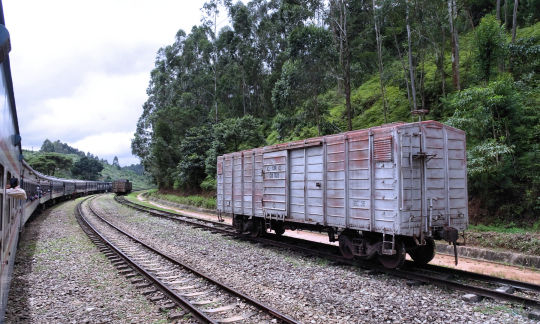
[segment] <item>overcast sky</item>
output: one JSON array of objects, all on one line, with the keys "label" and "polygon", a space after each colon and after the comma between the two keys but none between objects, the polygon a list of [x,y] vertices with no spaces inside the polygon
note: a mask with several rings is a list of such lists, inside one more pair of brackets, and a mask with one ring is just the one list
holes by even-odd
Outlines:
[{"label": "overcast sky", "polygon": [[[176,32],[181,29],[189,33],[192,26],[200,24],[204,0],[35,0],[2,0],[6,25],[10,33],[12,49],[10,56],[20,130],[24,148],[38,150],[45,139],[59,140],[83,151],[92,153],[111,162],[116,154],[122,166],[140,162],[131,153],[130,143],[145,101],[150,72],[154,66],[154,59],[159,48],[173,43]],[[217,22],[219,26],[226,24],[226,17]]]}]

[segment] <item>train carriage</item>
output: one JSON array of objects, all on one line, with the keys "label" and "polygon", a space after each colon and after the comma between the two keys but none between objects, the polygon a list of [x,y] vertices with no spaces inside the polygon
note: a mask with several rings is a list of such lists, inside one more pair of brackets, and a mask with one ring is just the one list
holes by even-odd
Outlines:
[{"label": "train carriage", "polygon": [[112,187],[112,192],[113,192],[119,195],[124,195],[130,193],[132,189],[132,184],[129,180],[125,179],[118,179],[113,181],[111,185]]},{"label": "train carriage", "polygon": [[419,263],[429,262],[434,254],[434,238],[443,238],[455,243],[458,231],[463,231],[468,224],[465,135],[462,131],[434,121],[398,123],[227,154],[217,158],[217,212],[233,215],[233,222],[239,231],[257,235],[270,228],[280,235],[286,229],[304,228],[328,231],[330,241],[338,240],[343,255],[350,258],[357,256],[368,258],[377,256],[384,266],[393,268],[401,265],[407,252]]},{"label": "train carriage", "polygon": [[[10,41],[9,34],[4,25],[2,6],[0,0],[0,95],[2,99],[0,103],[0,147],[0,323],[4,317],[8,296],[19,234],[26,222],[38,207],[46,204],[73,197],[73,194],[78,194],[104,192],[111,188],[109,182],[94,182],[87,187],[87,181],[63,179],[45,175],[33,169],[23,160],[21,144],[21,138],[19,130],[9,61]],[[17,178],[20,186],[26,193],[26,199],[6,188],[11,178]]]}]

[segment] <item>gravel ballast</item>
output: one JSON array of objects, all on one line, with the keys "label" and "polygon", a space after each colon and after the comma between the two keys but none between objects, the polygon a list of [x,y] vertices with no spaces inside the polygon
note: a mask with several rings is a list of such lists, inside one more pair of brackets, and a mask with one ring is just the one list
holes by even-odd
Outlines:
[{"label": "gravel ballast", "polygon": [[155,304],[148,301],[125,277],[121,276],[108,260],[93,244],[79,226],[74,215],[76,201],[70,201],[48,209],[27,225],[20,240],[9,297],[5,319],[5,323],[167,323],[167,315],[159,311]]},{"label": "gravel ballast", "polygon": [[485,300],[479,303],[469,303],[462,300],[462,292],[442,289],[431,286],[407,286],[406,281],[383,275],[373,276],[358,268],[332,264],[323,259],[306,257],[294,253],[244,242],[192,228],[175,222],[150,216],[119,205],[109,197],[96,201],[95,208],[106,215],[109,220],[147,242],[185,261],[191,266],[203,271],[251,296],[260,300],[304,323],[449,323],[536,323],[526,318],[528,313],[520,307],[497,301]]}]

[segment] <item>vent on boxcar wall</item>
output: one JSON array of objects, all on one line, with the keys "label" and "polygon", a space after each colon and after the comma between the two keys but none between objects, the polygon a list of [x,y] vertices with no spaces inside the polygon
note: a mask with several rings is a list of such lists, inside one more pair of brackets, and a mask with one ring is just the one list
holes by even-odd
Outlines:
[{"label": "vent on boxcar wall", "polygon": [[223,161],[218,161],[217,166],[217,174],[220,175],[222,174],[223,166]]},{"label": "vent on boxcar wall", "polygon": [[374,140],[374,158],[376,162],[383,162],[392,161],[392,138],[390,135],[389,137],[379,138]]}]

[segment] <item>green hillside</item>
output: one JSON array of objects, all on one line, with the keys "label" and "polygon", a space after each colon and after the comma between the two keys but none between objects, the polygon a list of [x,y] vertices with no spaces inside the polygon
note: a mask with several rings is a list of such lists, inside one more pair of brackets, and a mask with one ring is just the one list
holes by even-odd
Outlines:
[{"label": "green hillside", "polygon": [[107,181],[111,181],[115,179],[127,179],[132,182],[133,190],[147,189],[154,188],[156,185],[151,182],[151,178],[147,175],[143,175],[139,174],[131,170],[124,168],[119,169],[115,166],[108,164],[104,164],[104,168],[101,172],[101,176],[103,180]]},{"label": "green hillside", "polygon": [[[173,43],[159,49],[147,92],[148,96],[132,144],[132,149],[161,189],[176,189],[191,192],[215,189],[216,157],[222,154],[264,145],[364,128],[392,122],[418,120],[418,114],[467,131],[469,207],[471,222],[532,225],[540,212],[540,145],[539,73],[540,64],[540,0],[510,1],[456,0],[440,1],[422,0],[404,1],[382,0],[370,1],[258,0],[246,2],[209,1],[201,24],[188,31],[179,30]],[[213,18],[217,11],[228,13],[229,25],[218,30]]]},{"label": "green hillside", "polygon": [[142,166],[138,165],[133,165],[124,167],[120,167],[116,160],[116,165],[111,165],[107,161],[89,153],[87,154],[58,141],[52,143],[47,139],[40,150],[35,152],[26,150],[23,150],[23,155],[25,159],[31,167],[44,174],[61,178],[106,181],[112,181],[116,179],[129,179],[133,184],[133,190],[146,189],[155,187],[149,175],[144,174]]}]

